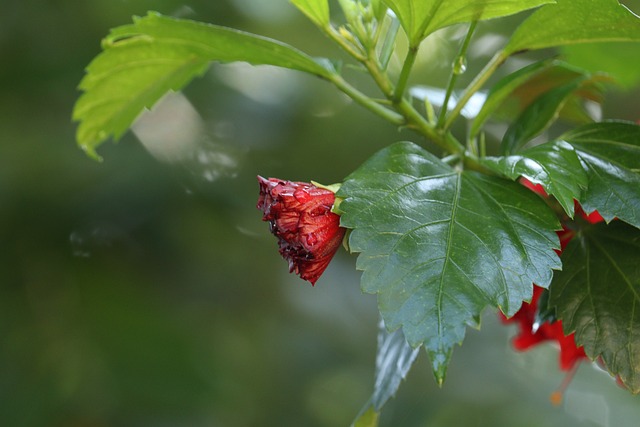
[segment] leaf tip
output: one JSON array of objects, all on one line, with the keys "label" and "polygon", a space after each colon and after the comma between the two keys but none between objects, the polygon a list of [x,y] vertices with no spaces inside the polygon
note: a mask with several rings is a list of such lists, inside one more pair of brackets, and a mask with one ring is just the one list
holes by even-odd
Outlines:
[{"label": "leaf tip", "polygon": [[442,387],[446,378],[447,369],[451,355],[452,350],[450,349],[447,351],[428,351],[432,364],[432,368],[435,379],[438,387]]},{"label": "leaf tip", "polygon": [[79,146],[85,153],[87,156],[94,160],[98,162],[103,162],[103,158],[99,155],[91,145],[84,143],[80,143]]}]

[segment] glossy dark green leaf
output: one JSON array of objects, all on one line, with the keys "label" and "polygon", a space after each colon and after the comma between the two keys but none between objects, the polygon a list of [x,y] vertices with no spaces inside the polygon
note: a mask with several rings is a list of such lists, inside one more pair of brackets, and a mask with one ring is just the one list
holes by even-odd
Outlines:
[{"label": "glossy dark green leaf", "polygon": [[376,411],[379,411],[390,398],[394,396],[401,382],[406,376],[418,354],[419,350],[411,347],[407,342],[401,330],[390,332],[386,329],[384,322],[381,320],[379,326],[374,391],[371,401]]},{"label": "glossy dark green leaf", "polygon": [[601,223],[587,226],[571,241],[562,254],[563,270],[555,274],[550,290],[551,303],[556,307],[558,317],[562,320],[566,334],[575,331],[576,344],[584,346],[586,354],[592,359],[602,357],[611,373],[619,376],[631,392],[640,394],[640,230],[617,220],[608,225]]},{"label": "glossy dark green leaf", "polygon": [[616,0],[558,0],[556,4],[547,5],[536,11],[522,23],[510,39],[504,50],[506,54],[510,55],[523,50],[533,50],[573,44],[614,41],[629,41],[636,42],[640,41],[640,19]]},{"label": "glossy dark green leaf", "polygon": [[561,139],[570,143],[575,149],[587,174],[589,184],[579,199],[585,211],[590,212],[597,209],[607,222],[616,217],[636,227],[640,227],[640,126],[627,122],[604,122],[584,126],[563,135]]},{"label": "glossy dark green leaf", "polygon": [[170,90],[179,90],[196,77],[203,74],[211,61],[244,61],[254,64],[267,64],[306,72],[324,77],[330,75],[331,71],[307,55],[283,43],[232,29],[186,20],[165,17],[155,13],[150,13],[143,18],[136,17],[133,24],[115,28],[103,42],[103,51],[89,65],[85,76],[78,87],[85,92],[78,100],[74,108],[73,119],[80,122],[77,133],[78,144],[90,155],[97,158],[95,148],[110,136],[117,140],[125,132],[144,108],[148,108]]},{"label": "glossy dark green leaf", "polygon": [[509,126],[502,140],[501,147],[502,153],[509,155],[517,152],[524,144],[543,131],[554,122],[557,118],[561,109],[569,98],[587,79],[588,77],[580,76],[569,83],[550,90],[541,95],[527,107],[517,119]]},{"label": "glossy dark green leaf", "polygon": [[328,0],[290,0],[292,4],[293,4],[318,26],[323,27],[329,25],[330,19],[330,14]]},{"label": "glossy dark green leaf", "polygon": [[459,23],[477,21],[511,15],[526,10],[537,7],[544,4],[553,3],[554,0],[428,0],[383,0],[396,14],[409,38],[411,45],[416,46],[427,36],[440,28]]},{"label": "glossy dark green leaf", "polygon": [[365,292],[378,294],[379,309],[390,331],[401,327],[409,344],[415,347],[424,344],[431,358],[433,371],[439,383],[443,381],[453,347],[464,339],[466,325],[478,326],[481,310],[488,305],[500,308],[506,315],[513,315],[532,294],[532,282],[544,287],[551,281],[552,269],[560,267],[559,260],[553,249],[558,247],[558,238],[554,231],[559,225],[554,214],[540,198],[519,184],[503,179],[454,170],[423,149],[409,142],[400,142],[380,151],[347,178],[337,195],[345,200],[340,205],[342,226],[352,229],[349,240],[350,250],[360,253],[356,267],[363,271],[361,285]]},{"label": "glossy dark green leaf", "polygon": [[494,170],[514,180],[522,176],[534,183],[542,185],[547,193],[553,195],[568,215],[573,218],[574,212],[574,199],[579,199],[583,190],[587,185],[587,175],[575,151],[571,145],[562,141],[549,143],[533,147],[515,155],[503,157],[488,157],[482,160],[484,164]]}]

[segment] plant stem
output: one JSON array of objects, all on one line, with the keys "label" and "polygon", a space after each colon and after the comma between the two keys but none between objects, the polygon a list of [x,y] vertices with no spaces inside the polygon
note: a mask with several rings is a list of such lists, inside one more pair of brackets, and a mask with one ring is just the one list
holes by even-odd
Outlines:
[{"label": "plant stem", "polygon": [[447,118],[442,128],[445,130],[449,128],[460,113],[473,94],[476,93],[493,74],[497,69],[508,57],[503,51],[498,51],[492,58],[478,75],[474,79],[465,90],[463,94],[452,111]]},{"label": "plant stem", "polygon": [[458,154],[463,156],[465,152],[464,146],[448,132],[444,133],[438,132],[413,106],[406,98],[402,98],[396,107],[401,114],[406,118],[406,123],[407,127],[414,129],[451,154]]},{"label": "plant stem", "polygon": [[326,35],[335,42],[347,53],[355,59],[360,62],[366,61],[366,56],[362,53],[355,49],[353,45],[348,41],[345,38],[340,32],[333,27],[330,25],[323,28]]},{"label": "plant stem", "polygon": [[405,125],[406,121],[403,116],[381,105],[355,88],[346,81],[339,74],[333,74],[330,80],[335,86],[356,102],[376,114],[395,125],[400,126]]},{"label": "plant stem", "polygon": [[418,46],[411,46],[408,51],[404,61],[402,69],[393,95],[393,100],[399,100],[403,97],[408,81],[411,71],[416,59],[418,51]]},{"label": "plant stem", "polygon": [[438,131],[426,118],[422,116],[404,96],[405,90],[409,75],[418,51],[417,47],[411,48],[405,59],[398,86],[394,86],[386,72],[382,68],[376,57],[375,46],[371,46],[365,52],[360,46],[356,47],[331,25],[324,29],[326,34],[337,43],[351,56],[366,67],[376,84],[397,112],[390,110],[358,90],[350,84],[339,74],[333,74],[328,79],[340,90],[356,102],[381,117],[397,126],[406,126],[416,131],[426,137],[449,153],[465,157],[465,147],[449,132]]},{"label": "plant stem", "polygon": [[473,21],[470,25],[465,38],[453,63],[452,70],[446,92],[437,123],[437,128],[442,128],[445,122],[446,114],[448,110],[448,104],[459,75],[463,73],[466,60],[466,52],[470,43],[470,41],[477,25],[477,21]]},{"label": "plant stem", "polygon": [[375,58],[370,55],[369,59],[363,63],[378,86],[383,93],[401,115],[404,119],[404,125],[416,131],[426,137],[446,151],[450,153],[464,155],[465,149],[450,133],[438,132],[432,124],[416,110],[409,100],[403,96],[396,98],[395,95],[397,91],[386,72],[382,71]]}]

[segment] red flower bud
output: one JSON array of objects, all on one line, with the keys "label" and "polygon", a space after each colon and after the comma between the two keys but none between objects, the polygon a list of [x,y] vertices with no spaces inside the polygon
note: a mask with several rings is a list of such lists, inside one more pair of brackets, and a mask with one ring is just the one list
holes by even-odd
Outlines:
[{"label": "red flower bud", "polygon": [[294,272],[314,285],[317,280],[327,267],[340,245],[346,230],[339,226],[339,216],[331,212],[335,199],[335,194],[327,189],[319,188],[309,183],[285,181],[274,178],[266,179],[258,175],[260,190],[257,206],[263,213],[263,221],[269,221],[271,232],[278,238],[279,252],[288,261],[290,272]]}]

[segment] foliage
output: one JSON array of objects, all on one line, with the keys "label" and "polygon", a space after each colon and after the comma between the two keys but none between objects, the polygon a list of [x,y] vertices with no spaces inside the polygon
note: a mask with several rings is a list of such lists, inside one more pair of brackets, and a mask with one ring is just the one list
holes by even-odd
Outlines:
[{"label": "foliage", "polygon": [[[378,363],[373,405],[376,413],[393,393],[414,359],[413,350],[424,345],[438,383],[443,383],[454,346],[463,341],[467,326],[479,327],[481,311],[490,306],[511,317],[532,297],[533,284],[550,289],[550,303],[566,330],[593,360],[601,357],[612,375],[617,375],[632,393],[640,393],[640,349],[637,338],[640,330],[635,309],[640,289],[638,230],[640,226],[640,127],[634,123],[615,121],[596,122],[586,105],[601,102],[610,77],[547,58],[535,61],[495,82],[467,133],[459,127],[461,111],[510,57],[521,52],[586,43],[640,41],[640,19],[615,0],[502,1],[340,0],[344,25],[334,26],[329,0],[294,0],[293,4],[372,79],[385,99],[381,100],[360,91],[346,77],[338,61],[314,58],[284,43],[231,29],[151,13],[115,30],[103,41],[103,50],[89,66],[80,87],[84,92],[74,110],[80,146],[96,158],[95,149],[110,136],[118,139],[145,107],[149,108],[169,90],[178,90],[205,72],[211,61],[265,64],[301,71],[322,78],[385,121],[413,130],[444,154],[442,158],[410,141],[389,144],[346,177],[336,195],[335,212],[341,215],[340,226],[349,229],[347,246],[359,254],[356,267],[362,271],[362,291],[377,294],[380,313],[389,332],[403,333],[391,352],[384,344],[391,336],[381,339],[379,357],[409,361],[397,364],[397,372],[388,372],[388,363]],[[407,94],[412,71],[423,41],[440,28],[462,23],[468,31],[453,62],[443,104],[438,112],[428,98],[422,107]],[[480,72],[454,97],[478,22],[524,12],[532,8],[506,45],[497,51]],[[581,227],[560,259],[556,252],[561,247],[555,232],[575,216],[576,201],[589,213],[597,210],[607,222]],[[522,178],[539,185],[552,197],[543,199],[516,182]],[[511,122],[503,135],[493,135],[485,126],[493,120]],[[397,71],[388,66],[390,54],[403,58]],[[558,120],[576,127],[558,135]],[[366,419],[375,424],[378,415],[365,410]],[[500,146],[495,151],[486,142]]]}]

